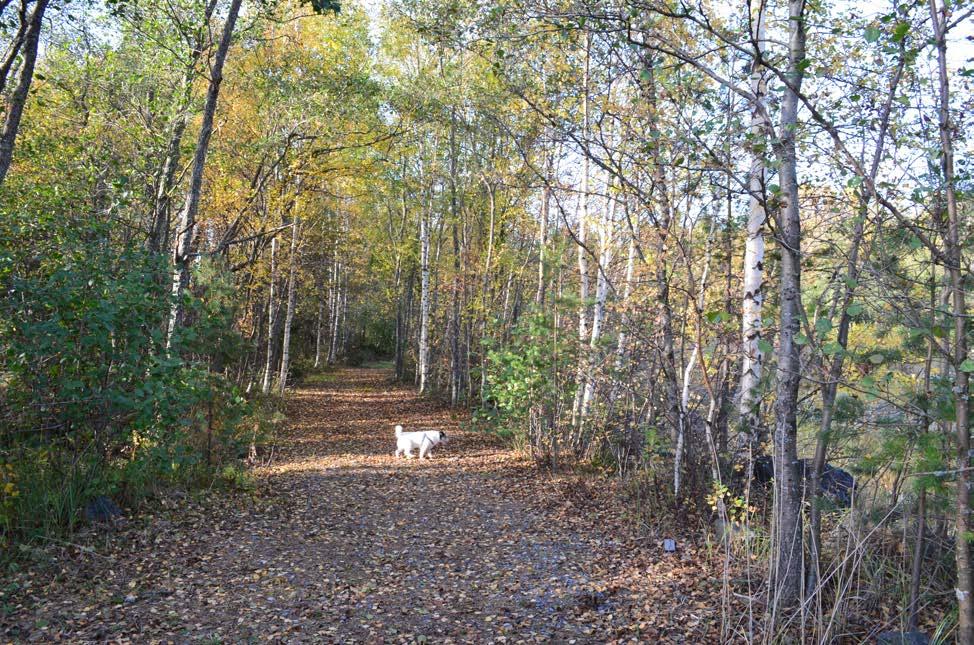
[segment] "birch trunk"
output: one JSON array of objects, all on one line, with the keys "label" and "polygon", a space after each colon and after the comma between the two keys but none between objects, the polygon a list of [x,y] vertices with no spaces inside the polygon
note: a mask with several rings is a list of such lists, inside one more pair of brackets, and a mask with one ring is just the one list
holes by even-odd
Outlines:
[{"label": "birch trunk", "polygon": [[629,238],[622,300],[621,305],[621,313],[617,340],[615,368],[617,372],[623,370],[628,351],[627,345],[628,339],[629,314],[628,308],[631,297],[636,255],[636,241],[637,231],[633,231]]},{"label": "birch trunk", "polygon": [[276,257],[277,241],[276,237],[271,240],[271,261],[269,292],[268,301],[268,325],[267,346],[264,372],[262,386],[262,392],[266,394],[270,392],[273,369],[273,363],[274,331],[276,322],[275,317],[276,307],[275,298],[276,266]]},{"label": "birch trunk", "polygon": [[754,50],[750,84],[754,99],[751,107],[750,146],[751,163],[748,180],[749,204],[743,273],[742,346],[743,363],[740,386],[741,393],[739,407],[744,438],[747,442],[747,451],[752,459],[760,450],[764,437],[759,413],[760,385],[763,373],[764,353],[762,349],[762,313],[764,298],[764,264],[765,246],[764,233],[767,221],[765,185],[765,143],[767,139],[766,99],[767,87],[766,71],[762,61],[765,48],[765,11],[764,0],[752,0],[751,10],[751,36]]},{"label": "birch trunk", "polygon": [[338,251],[336,243],[335,256],[335,260],[333,268],[333,297],[330,326],[331,326],[331,334],[328,361],[329,365],[333,364],[337,361],[339,352],[339,338],[340,316],[342,297],[341,279],[342,275],[342,268],[341,264],[338,260]]},{"label": "birch trunk", "polygon": [[[552,179],[553,154],[549,149],[546,153],[545,166],[545,184],[543,189],[538,239],[539,239],[538,282],[535,301],[539,309],[543,309],[545,303],[547,282],[546,273],[546,252],[550,213],[551,190],[550,183]],[[505,299],[505,311],[507,301]]]},{"label": "birch trunk", "polygon": [[460,400],[463,387],[463,377],[460,335],[461,295],[461,252],[459,236],[459,225],[460,211],[457,192],[457,157],[455,111],[451,113],[450,136],[450,197],[452,225],[453,263],[454,272],[451,289],[452,293],[451,313],[449,327],[451,363],[450,380],[451,407],[456,407]]},{"label": "birch trunk", "polygon": [[599,241],[600,249],[592,323],[588,347],[587,370],[580,411],[580,420],[583,425],[586,421],[594,394],[595,382],[593,371],[594,366],[598,364],[600,359],[599,344],[604,323],[609,284],[607,277],[607,272],[612,261],[612,249],[611,228],[615,218],[616,200],[610,197],[611,201],[600,227],[599,234]]},{"label": "birch trunk", "polygon": [[347,351],[349,334],[349,330],[347,325],[348,305],[348,272],[346,270],[343,276],[343,283],[341,301],[341,309],[340,336],[341,340],[339,350],[339,358],[344,359],[347,355]]},{"label": "birch trunk", "polygon": [[583,152],[582,186],[580,198],[581,202],[576,234],[577,238],[577,258],[579,277],[578,329],[579,353],[576,380],[576,395],[572,418],[572,425],[578,435],[584,422],[582,415],[582,402],[586,385],[587,361],[586,343],[588,336],[587,316],[588,318],[587,304],[589,288],[589,271],[586,241],[589,212],[590,179],[589,140],[589,93],[591,36],[586,30],[585,39],[585,55],[583,85],[582,124],[583,129],[582,136],[583,143],[586,148]]},{"label": "birch trunk", "polygon": [[279,394],[284,397],[286,388],[290,357],[291,330],[295,312],[296,296],[297,263],[300,221],[296,215],[291,224],[292,232],[289,260],[288,296],[283,333],[281,361],[279,377]]},{"label": "birch trunk", "polygon": [[[147,247],[151,252],[168,252],[172,198],[176,174],[179,163],[182,140],[188,122],[194,82],[198,76],[196,69],[204,50],[205,29],[199,29],[195,35],[195,42],[180,83],[181,97],[170,131],[165,157],[157,177],[154,193],[152,220]],[[203,24],[209,25],[218,0],[208,0],[204,11]]]},{"label": "birch trunk", "polygon": [[12,162],[15,143],[32,82],[38,53],[42,23],[50,0],[38,0],[31,14],[20,47],[21,62],[18,82],[6,103],[3,127],[0,133],[0,185],[4,182]]},{"label": "birch trunk", "polygon": [[[688,415],[692,374],[700,357],[700,331],[698,327],[691,354],[684,368],[680,404],[680,424],[675,453],[675,460],[677,464],[682,463],[685,450],[687,429],[685,421]],[[709,276],[712,254],[712,245],[716,227],[716,217],[711,223],[705,247],[704,265],[698,285],[697,300],[694,304],[699,325],[699,317],[703,315],[705,304],[705,291]],[[712,424],[716,414],[717,396],[712,393],[707,419],[708,443],[713,448],[713,440],[711,432]],[[674,468],[674,494],[679,497],[682,486],[681,478],[682,472],[680,468]],[[711,473],[717,473],[716,464]]]},{"label": "birch trunk", "polygon": [[325,300],[323,296],[323,281],[319,272],[316,288],[317,310],[315,332],[315,353],[314,368],[319,368],[321,360],[322,331],[324,319],[324,314]]},{"label": "birch trunk", "polygon": [[242,0],[232,0],[230,5],[219,44],[210,73],[210,80],[194,158],[192,172],[184,206],[180,215],[173,258],[173,272],[170,316],[167,337],[167,349],[171,348],[173,336],[177,327],[181,324],[183,291],[188,287],[190,276],[191,253],[202,186],[204,168],[213,126],[219,91],[223,76],[223,70]]},{"label": "birch trunk", "polygon": [[429,328],[430,306],[430,286],[429,281],[430,277],[429,258],[430,246],[428,214],[420,213],[420,271],[421,275],[420,282],[420,322],[418,356],[418,363],[419,393],[423,395],[427,390],[429,373]]}]

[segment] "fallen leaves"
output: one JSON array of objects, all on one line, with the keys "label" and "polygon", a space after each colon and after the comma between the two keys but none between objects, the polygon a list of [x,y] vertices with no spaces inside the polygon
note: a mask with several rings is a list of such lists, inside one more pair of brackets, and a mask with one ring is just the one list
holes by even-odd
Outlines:
[{"label": "fallen leaves", "polygon": [[[167,499],[154,512],[114,535],[86,535],[96,552],[63,548],[55,554],[59,566],[40,576],[20,575],[18,591],[0,599],[6,608],[0,618],[4,636],[25,641],[125,639],[149,642],[243,641],[300,642],[623,642],[713,640],[719,632],[719,585],[710,585],[709,559],[681,535],[679,556],[660,557],[659,548],[630,534],[611,488],[580,478],[546,476],[488,436],[461,432],[448,411],[386,382],[386,372],[347,369],[326,383],[298,389],[288,402],[289,422],[273,465],[256,470],[257,496],[217,494]],[[394,459],[393,425],[448,430],[455,438],[429,461]]]}]

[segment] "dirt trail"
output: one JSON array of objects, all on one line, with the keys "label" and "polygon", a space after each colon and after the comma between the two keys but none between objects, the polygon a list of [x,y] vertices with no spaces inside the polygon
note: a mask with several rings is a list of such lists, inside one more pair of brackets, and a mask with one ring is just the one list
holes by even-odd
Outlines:
[{"label": "dirt trail", "polygon": [[[387,371],[345,368],[327,375],[324,382],[299,387],[288,400],[289,423],[271,466],[258,470],[258,493],[252,497],[219,495],[173,503],[171,508],[113,533],[88,535],[92,548],[63,547],[55,557],[62,573],[53,580],[20,575],[20,591],[5,609],[0,640],[34,641],[235,642],[645,642],[701,640],[712,643],[719,610],[710,600],[713,589],[696,557],[660,554],[657,546],[627,539],[613,512],[584,485],[549,479],[485,436],[460,431],[449,412],[416,396],[410,389],[390,385]],[[393,424],[446,430],[453,440],[427,461],[394,459]]]}]

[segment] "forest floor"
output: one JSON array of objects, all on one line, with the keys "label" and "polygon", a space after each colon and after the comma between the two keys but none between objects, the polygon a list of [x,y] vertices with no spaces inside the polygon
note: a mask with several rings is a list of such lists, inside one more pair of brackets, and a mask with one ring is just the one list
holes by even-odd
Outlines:
[{"label": "forest floor", "polygon": [[[288,420],[270,464],[257,470],[255,491],[170,497],[115,529],[93,528],[46,550],[46,565],[24,569],[3,584],[0,641],[55,642],[366,642],[505,643],[717,642],[720,619],[720,586],[712,558],[677,534],[678,552],[664,554],[658,538],[634,533],[617,498],[598,479],[547,475],[488,435],[461,430],[449,410],[390,383],[388,370],[342,369],[322,375],[288,395]],[[452,439],[427,461],[394,459],[393,425],[398,422],[408,429],[429,428],[445,430]]]}]

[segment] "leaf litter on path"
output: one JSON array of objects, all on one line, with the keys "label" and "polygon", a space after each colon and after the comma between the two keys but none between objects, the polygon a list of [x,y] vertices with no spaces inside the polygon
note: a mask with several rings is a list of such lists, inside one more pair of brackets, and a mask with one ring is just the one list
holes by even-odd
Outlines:
[{"label": "leaf litter on path", "polygon": [[[197,499],[178,498],[114,533],[85,535],[90,542],[51,549],[44,573],[23,572],[2,588],[0,620],[4,640],[31,642],[80,641],[161,642],[507,643],[716,642],[720,605],[712,558],[690,546],[663,557],[657,545],[638,539],[626,525],[619,502],[605,488],[546,475],[487,435],[461,431],[450,411],[389,382],[388,371],[342,368],[329,382],[297,388],[288,398],[288,428],[282,432],[274,464],[255,470],[259,488],[254,496],[216,493]],[[447,431],[452,441],[436,449],[432,460],[395,459],[394,424],[410,429],[429,428]]]}]

